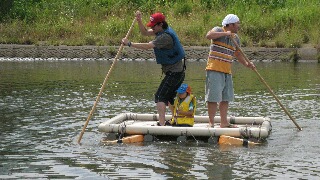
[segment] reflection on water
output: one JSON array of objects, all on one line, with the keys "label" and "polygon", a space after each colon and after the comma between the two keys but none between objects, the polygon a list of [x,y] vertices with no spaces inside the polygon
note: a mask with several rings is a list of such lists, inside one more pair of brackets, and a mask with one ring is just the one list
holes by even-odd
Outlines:
[{"label": "reflection on water", "polygon": [[[255,73],[237,64],[234,67],[234,78],[236,98],[230,108],[230,114],[237,116],[269,116],[272,120],[273,132],[264,145],[246,148],[242,147],[212,145],[202,141],[178,142],[161,142],[106,145],[98,143],[104,135],[97,131],[97,126],[102,122],[101,118],[110,118],[120,113],[128,112],[145,113],[156,113],[153,95],[161,79],[160,67],[154,62],[144,61],[118,62],[112,72],[95,113],[88,126],[79,146],[76,141],[112,62],[99,60],[82,60],[72,61],[62,60],[40,61],[20,61],[11,59],[0,62],[0,137],[1,141],[0,152],[0,179],[10,178],[15,179],[47,179],[59,178],[102,179],[141,178],[164,179],[170,178],[199,179],[317,179],[320,173],[320,159],[318,152],[320,141],[318,137],[320,110],[320,65],[316,63],[256,63],[257,69],[304,131],[299,132],[258,78]],[[204,100],[205,62],[187,62],[186,83],[190,84],[199,101],[197,115],[208,115]]]}]

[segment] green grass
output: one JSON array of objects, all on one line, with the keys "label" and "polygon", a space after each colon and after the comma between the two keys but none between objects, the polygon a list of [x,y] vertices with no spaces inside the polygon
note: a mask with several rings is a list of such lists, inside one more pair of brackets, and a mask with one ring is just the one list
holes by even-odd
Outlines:
[{"label": "green grass", "polygon": [[[62,45],[96,45],[100,46],[107,45],[119,45],[121,40],[126,34],[133,20],[135,11],[140,10],[143,14],[143,22],[147,23],[151,14],[157,11],[161,11],[166,15],[168,24],[175,29],[179,36],[183,45],[188,46],[205,46],[209,45],[209,41],[205,37],[206,33],[215,26],[221,26],[221,21],[227,14],[232,13],[237,14],[241,21],[241,30],[238,32],[242,40],[242,46],[287,47],[300,47],[305,43],[312,44],[316,47],[320,47],[320,34],[318,29],[320,25],[319,11],[320,7],[320,0],[264,0],[179,0],[175,1],[163,0],[52,0],[2,0],[0,8],[0,43],[5,44],[33,44]],[[136,42],[148,42],[152,38],[141,36],[136,25],[129,39]]]}]

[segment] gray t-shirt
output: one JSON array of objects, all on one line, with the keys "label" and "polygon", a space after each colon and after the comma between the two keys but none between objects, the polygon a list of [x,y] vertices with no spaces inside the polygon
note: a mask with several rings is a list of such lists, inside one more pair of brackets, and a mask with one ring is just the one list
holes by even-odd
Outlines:
[{"label": "gray t-shirt", "polygon": [[[235,46],[229,36],[225,36],[218,38],[219,40],[220,41],[227,44],[235,47]],[[223,28],[221,27],[216,26],[216,27],[213,28],[213,31],[218,32],[224,32]],[[235,34],[235,39],[238,45],[240,46],[240,40],[237,34]]]},{"label": "gray t-shirt", "polygon": [[[156,48],[162,49],[169,49],[173,48],[174,45],[172,37],[168,33],[164,33],[158,36],[152,41]],[[172,64],[162,64],[162,69],[163,73],[165,73],[169,71],[174,72],[179,72],[183,71],[183,62],[181,61],[176,62],[178,63]]]}]

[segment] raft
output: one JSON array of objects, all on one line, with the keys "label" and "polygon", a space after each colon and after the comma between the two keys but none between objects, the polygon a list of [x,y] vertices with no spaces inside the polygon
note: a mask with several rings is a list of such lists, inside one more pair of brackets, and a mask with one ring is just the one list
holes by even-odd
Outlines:
[{"label": "raft", "polygon": [[[193,127],[162,126],[157,126],[157,122],[159,121],[159,114],[147,114],[127,113],[123,113],[105,121],[98,126],[99,132],[118,134],[123,137],[133,135],[144,135],[160,137],[191,137],[195,138],[200,137],[209,139],[213,137],[227,136],[236,138],[247,139],[252,139],[252,138],[260,140],[265,139],[270,135],[272,128],[271,123],[269,118],[265,117],[228,117],[228,121],[232,124],[236,125],[238,127],[228,128],[220,128],[220,117],[218,116],[214,118],[215,123],[213,128],[208,126],[209,118],[208,116],[195,116],[195,123]],[[165,115],[166,120],[169,120],[173,117],[170,115]]]}]

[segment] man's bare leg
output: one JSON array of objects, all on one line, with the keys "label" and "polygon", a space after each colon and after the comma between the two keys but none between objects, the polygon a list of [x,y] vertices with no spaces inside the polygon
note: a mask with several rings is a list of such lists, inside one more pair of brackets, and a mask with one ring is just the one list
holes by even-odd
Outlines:
[{"label": "man's bare leg", "polygon": [[216,102],[206,102],[208,103],[208,107],[209,121],[209,127],[214,127],[214,118],[216,114],[217,111],[217,107],[218,103]]},{"label": "man's bare leg", "polygon": [[219,107],[221,120],[220,127],[225,127],[229,126],[229,124],[227,120],[228,104],[229,104],[228,101],[222,101],[221,103],[220,101]]},{"label": "man's bare leg", "polygon": [[161,126],[164,126],[165,124],[165,116],[166,106],[164,102],[157,102],[157,109],[159,116],[159,122]]}]

